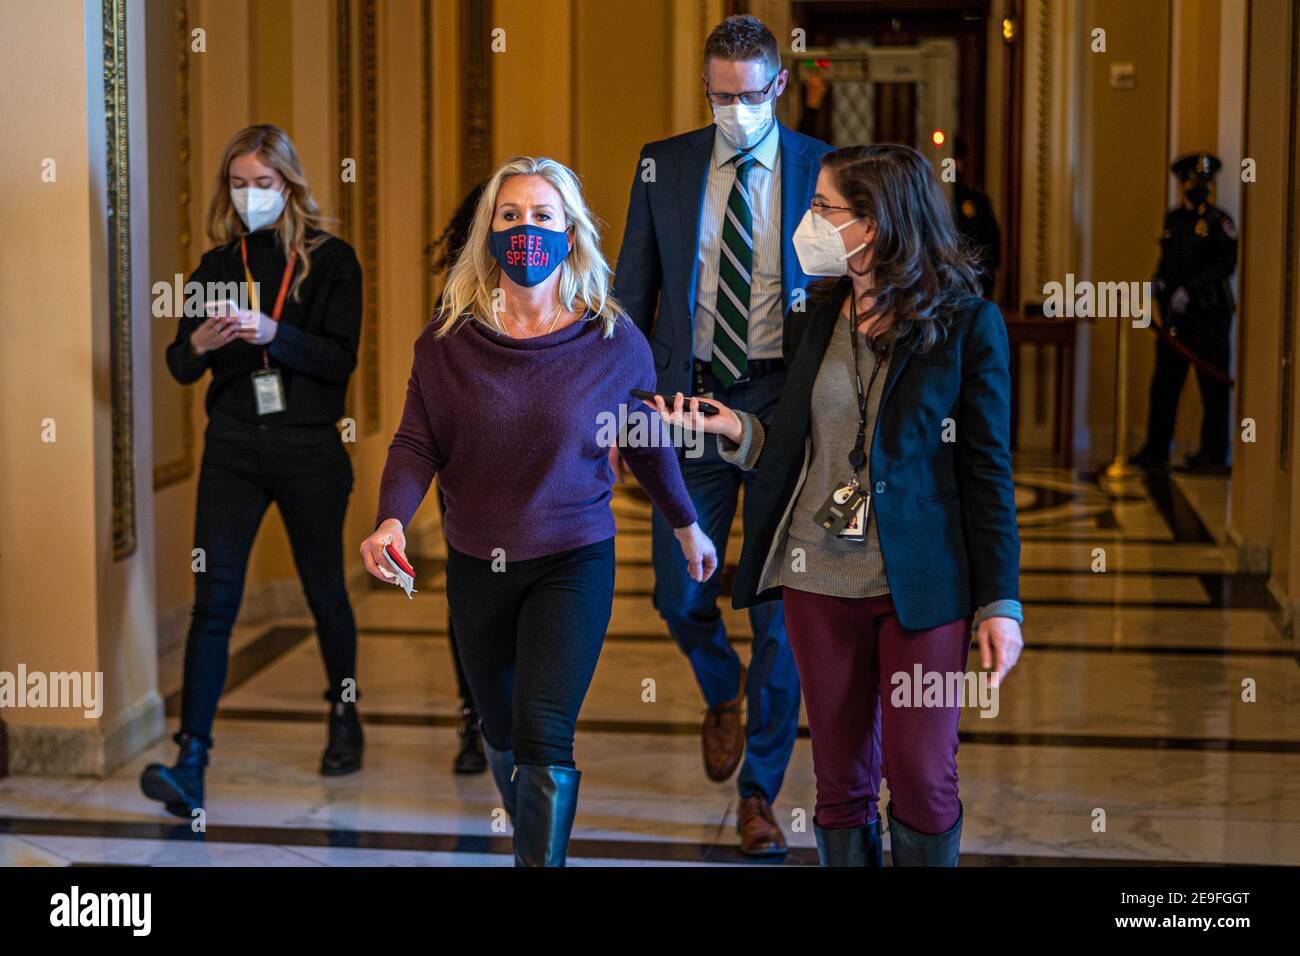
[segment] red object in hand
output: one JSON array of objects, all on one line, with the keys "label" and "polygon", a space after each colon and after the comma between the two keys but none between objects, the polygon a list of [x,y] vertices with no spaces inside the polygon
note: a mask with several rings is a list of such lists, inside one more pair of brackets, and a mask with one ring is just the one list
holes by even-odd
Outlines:
[{"label": "red object in hand", "polygon": [[391,544],[385,545],[385,553],[394,564],[413,579],[415,575],[413,568],[406,562]]}]

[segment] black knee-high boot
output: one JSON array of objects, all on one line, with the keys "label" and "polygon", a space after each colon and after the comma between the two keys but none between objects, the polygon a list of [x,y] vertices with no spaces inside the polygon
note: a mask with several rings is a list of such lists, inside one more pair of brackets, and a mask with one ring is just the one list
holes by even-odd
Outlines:
[{"label": "black knee-high boot", "polygon": [[178,733],[173,737],[179,745],[179,753],[176,763],[171,766],[156,763],[146,766],[141,777],[141,789],[147,797],[162,802],[172,815],[184,818],[192,818],[194,811],[203,807],[204,799],[204,777],[210,745],[199,738]]},{"label": "black knee-high boot", "polygon": [[492,776],[502,799],[504,808],[513,822],[515,817],[516,805],[517,782],[514,778],[514,750],[498,750],[491,746],[484,737],[482,739],[485,753]]},{"label": "black knee-high boot", "polygon": [[958,819],[946,832],[934,835],[924,834],[914,830],[901,823],[894,814],[891,801],[888,811],[892,861],[894,866],[956,867],[958,863],[961,832],[964,814],[960,809]]},{"label": "black knee-high boot", "polygon": [[561,766],[538,766],[520,765],[516,767],[517,801],[513,844],[517,866],[565,866],[568,844],[576,811],[577,795],[581,773],[575,769]]},{"label": "black knee-high boot", "polygon": [[883,867],[883,851],[880,818],[867,825],[841,829],[823,829],[814,820],[814,827],[819,860],[823,867]]}]

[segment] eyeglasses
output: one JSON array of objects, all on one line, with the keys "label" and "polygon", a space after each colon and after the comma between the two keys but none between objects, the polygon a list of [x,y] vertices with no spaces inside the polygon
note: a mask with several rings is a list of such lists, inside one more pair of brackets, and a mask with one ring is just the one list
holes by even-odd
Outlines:
[{"label": "eyeglasses", "polygon": [[718,93],[708,90],[707,94],[710,101],[713,105],[724,106],[730,105],[737,99],[745,105],[757,105],[765,101],[774,82],[779,76],[781,71],[779,70],[761,90],[753,91],[747,91],[735,94],[729,93]]},{"label": "eyeglasses", "polygon": [[836,206],[830,205],[819,200],[813,200],[810,205],[813,212],[823,217],[827,211],[842,211],[851,212],[853,211],[851,207]]}]

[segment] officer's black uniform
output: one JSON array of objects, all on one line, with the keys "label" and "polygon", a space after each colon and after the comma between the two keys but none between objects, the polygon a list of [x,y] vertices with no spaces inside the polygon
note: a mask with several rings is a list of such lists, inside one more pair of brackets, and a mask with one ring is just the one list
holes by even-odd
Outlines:
[{"label": "officer's black uniform", "polygon": [[[1184,346],[1226,375],[1230,361],[1230,340],[1234,303],[1229,281],[1237,263],[1237,230],[1229,214],[1207,202],[1208,183],[1222,164],[1212,154],[1200,153],[1182,157],[1170,167],[1187,188],[1187,199],[1165,215],[1161,252],[1153,287],[1162,322]],[[1133,461],[1148,468],[1166,468],[1179,399],[1190,361],[1162,339],[1157,343],[1157,359],[1151,387],[1147,441]],[[1219,470],[1226,465],[1229,447],[1229,385],[1196,368],[1203,409],[1200,448],[1187,462],[1192,470]]]},{"label": "officer's black uniform", "polygon": [[980,278],[983,297],[991,299],[993,294],[997,270],[1000,265],[1000,232],[988,197],[979,190],[956,183],[954,189],[955,222],[959,230],[977,252],[982,272]]},{"label": "officer's black uniform", "polygon": [[[990,300],[993,296],[997,270],[1000,266],[1001,241],[999,227],[990,201],[983,191],[956,181],[953,195],[955,224],[960,232],[977,254],[982,273],[980,279],[983,296]],[[954,157],[964,161],[967,149],[964,141],[958,137],[954,146]]]}]

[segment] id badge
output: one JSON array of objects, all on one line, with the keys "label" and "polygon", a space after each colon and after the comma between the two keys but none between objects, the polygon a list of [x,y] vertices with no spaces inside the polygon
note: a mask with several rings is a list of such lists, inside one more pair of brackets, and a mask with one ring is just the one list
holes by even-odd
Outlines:
[{"label": "id badge", "polygon": [[869,502],[869,497],[859,488],[855,488],[852,484],[846,483],[835,488],[822,507],[813,518],[830,536],[842,539],[859,541],[864,539]]},{"label": "id badge", "polygon": [[286,405],[282,381],[278,369],[262,369],[252,374],[257,415],[264,415],[285,411]]}]

